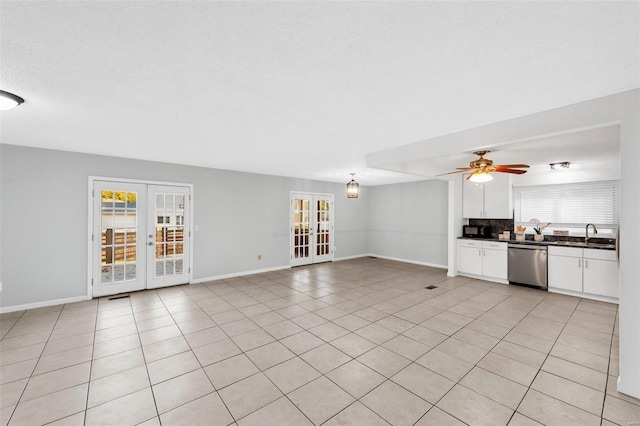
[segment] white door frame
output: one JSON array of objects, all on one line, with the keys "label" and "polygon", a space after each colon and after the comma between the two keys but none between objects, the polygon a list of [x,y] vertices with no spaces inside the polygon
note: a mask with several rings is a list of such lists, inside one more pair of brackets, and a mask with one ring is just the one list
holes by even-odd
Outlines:
[{"label": "white door frame", "polygon": [[[87,299],[93,299],[93,288],[92,284],[93,274],[93,243],[92,238],[94,230],[93,228],[94,210],[93,195],[94,183],[97,181],[102,181],[118,183],[128,183],[152,185],[159,185],[185,187],[189,188],[191,196],[189,202],[189,206],[191,214],[191,219],[193,219],[194,185],[190,183],[158,181],[97,176],[96,176],[88,176],[88,183],[87,198],[88,212],[87,235]],[[188,267],[189,271],[187,275],[190,285],[193,281],[193,246],[194,234],[193,230],[194,224],[194,220],[189,220],[189,250],[190,254]]]},{"label": "white door frame", "polygon": [[[289,225],[290,231],[289,237],[290,259],[290,267],[293,267],[293,249],[292,242],[294,237],[292,223],[293,225],[293,219],[291,203],[293,203],[294,194],[298,195],[309,196],[312,198],[312,205],[314,196],[325,197],[329,198],[331,202],[330,219],[331,217],[330,244],[330,260],[326,260],[323,262],[334,261],[335,251],[334,249],[335,245],[334,236],[335,238],[335,195],[331,193],[305,192],[306,191],[290,191]],[[313,211],[312,220],[315,224],[315,206],[313,206],[312,211]],[[315,249],[315,244],[309,246],[311,251]],[[314,257],[312,252],[311,257],[312,259]],[[315,243],[315,238],[311,241]],[[298,267],[303,265],[294,265]],[[313,264],[314,262],[309,263]]]}]

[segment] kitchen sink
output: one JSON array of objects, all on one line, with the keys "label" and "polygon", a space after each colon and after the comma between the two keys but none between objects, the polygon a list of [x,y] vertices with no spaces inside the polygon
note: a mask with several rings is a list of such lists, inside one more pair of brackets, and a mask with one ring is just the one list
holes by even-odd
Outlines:
[{"label": "kitchen sink", "polygon": [[614,244],[593,243],[589,243],[574,241],[559,241],[551,243],[554,245],[571,247],[590,248],[595,248],[612,249],[616,249]]}]

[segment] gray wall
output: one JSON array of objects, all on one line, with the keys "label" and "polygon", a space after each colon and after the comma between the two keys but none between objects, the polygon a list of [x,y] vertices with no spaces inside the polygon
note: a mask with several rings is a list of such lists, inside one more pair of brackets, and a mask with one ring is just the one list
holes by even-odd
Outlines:
[{"label": "gray wall", "polygon": [[446,267],[447,263],[448,201],[448,185],[447,181],[430,180],[408,183],[370,187],[368,195],[369,205],[369,252],[374,255],[401,259]]},{"label": "gray wall", "polygon": [[[290,191],[333,193],[335,197],[335,232],[336,258],[368,254],[368,188],[361,187],[361,198],[347,200],[345,185],[221,170],[5,145],[0,145],[0,181],[1,277],[4,289],[0,294],[0,307],[6,307],[83,296],[87,290],[87,278],[88,176],[93,176],[189,183],[194,185],[194,200],[193,223],[199,225],[199,231],[194,233],[194,279],[210,277],[289,265],[289,203]],[[263,259],[258,262],[256,254],[263,254]]]},{"label": "gray wall", "polygon": [[[85,296],[87,275],[88,176],[189,183],[194,185],[193,223],[200,227],[193,237],[194,280],[289,265],[289,191],[332,193],[335,197],[335,259],[369,254],[439,265],[447,264],[447,184],[438,180],[374,187],[361,187],[360,199],[346,199],[344,184],[339,184],[119,158],[22,147],[3,144],[0,148],[0,249],[0,277],[4,288],[0,295],[0,308]],[[262,261],[257,261],[257,254],[263,254]]]}]

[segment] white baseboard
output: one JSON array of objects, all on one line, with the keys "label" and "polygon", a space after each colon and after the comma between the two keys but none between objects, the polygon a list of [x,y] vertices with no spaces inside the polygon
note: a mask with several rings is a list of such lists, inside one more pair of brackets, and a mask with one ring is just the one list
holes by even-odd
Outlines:
[{"label": "white baseboard", "polygon": [[334,261],[341,261],[355,259],[360,258],[367,257],[370,255],[368,254],[361,254],[357,255],[349,256],[334,258]]},{"label": "white baseboard", "polygon": [[[91,298],[85,295],[76,297],[61,299],[4,307],[0,308],[0,313],[5,313],[44,307],[90,300]],[[238,277],[287,269],[291,269],[289,264],[284,266],[280,266],[240,272],[208,277],[200,278],[192,280],[190,284],[195,284],[229,278]],[[375,257],[383,259],[439,268],[446,269],[447,265],[442,265],[430,263],[390,257],[373,254],[363,254],[337,258],[333,261],[338,261],[368,257]]]},{"label": "white baseboard", "polygon": [[427,262],[423,262],[419,261],[405,259],[385,256],[374,254],[367,254],[366,256],[374,257],[389,260],[419,265],[444,269],[448,269],[448,265],[444,265]]},{"label": "white baseboard", "polygon": [[552,287],[548,287],[549,292],[562,294],[572,296],[588,299],[599,301],[612,303],[619,304],[619,299],[612,297],[595,295],[587,293],[556,288]]},{"label": "white baseboard", "polygon": [[91,299],[87,295],[62,299],[31,303],[27,304],[4,307],[0,307],[0,313],[5,313],[38,308],[51,306],[72,303],[89,300]]},{"label": "white baseboard", "polygon": [[222,279],[238,277],[256,274],[286,269],[290,269],[289,265],[281,266],[266,268],[255,270],[245,271],[227,274],[215,276],[200,278],[192,280],[189,284],[195,284]]}]

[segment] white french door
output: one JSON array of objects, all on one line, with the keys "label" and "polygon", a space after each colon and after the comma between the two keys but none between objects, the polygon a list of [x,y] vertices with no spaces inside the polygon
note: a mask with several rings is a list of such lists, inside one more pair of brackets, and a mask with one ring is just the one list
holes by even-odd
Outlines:
[{"label": "white french door", "polygon": [[333,261],[333,209],[334,205],[333,194],[315,194],[291,193],[290,208],[291,231],[290,240],[291,266],[296,266],[329,261]]},{"label": "white french door", "polygon": [[95,180],[93,184],[92,283],[92,295],[96,297],[151,288],[161,287],[189,282],[189,251],[190,187],[168,186],[136,183],[101,181]]},{"label": "white french door", "polygon": [[148,204],[150,211],[148,223],[147,248],[147,288],[155,288],[186,283],[188,282],[189,236],[189,188],[168,186],[148,185]]}]

